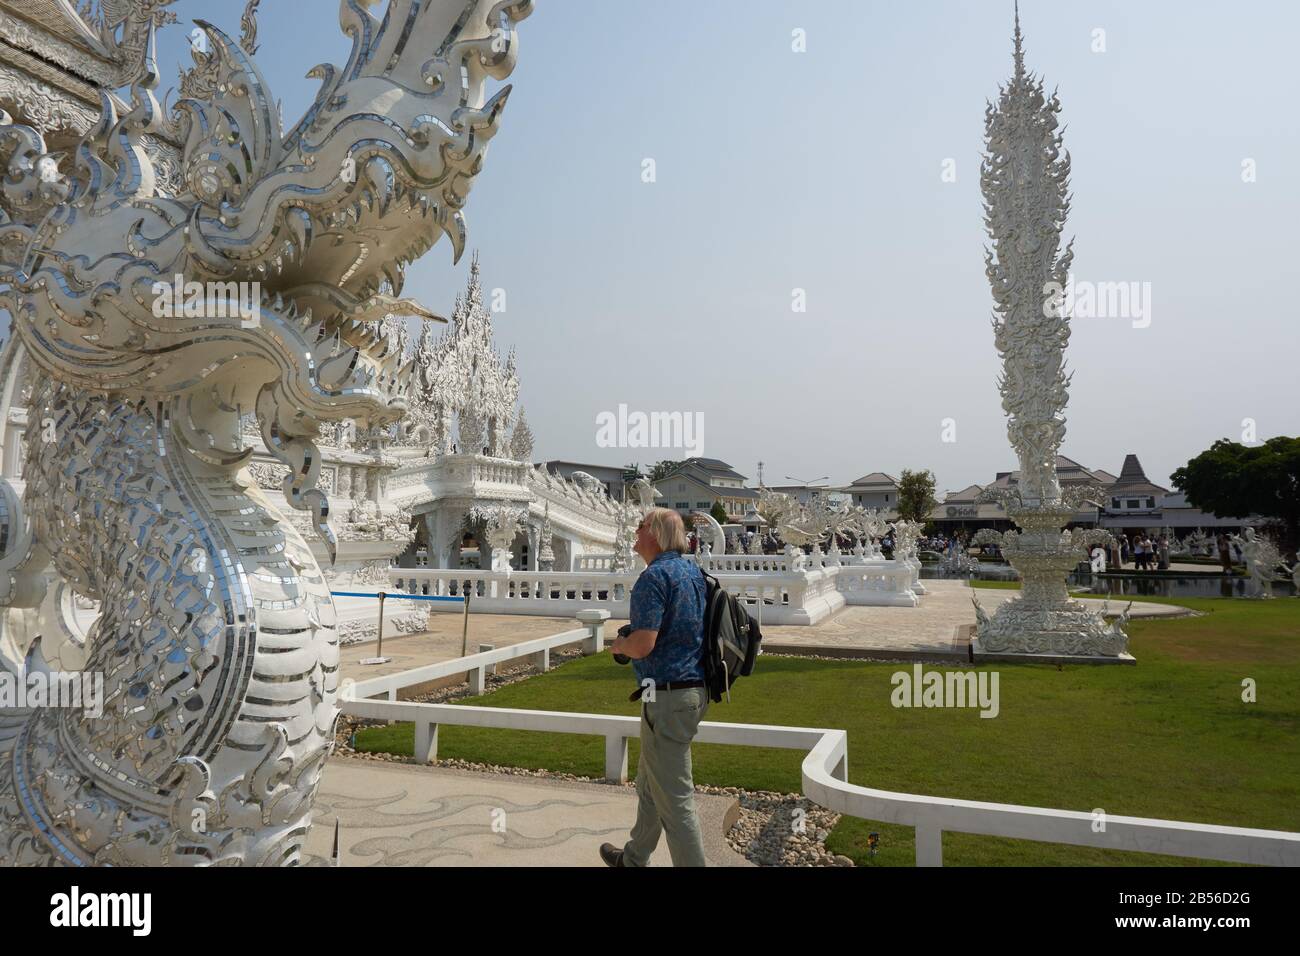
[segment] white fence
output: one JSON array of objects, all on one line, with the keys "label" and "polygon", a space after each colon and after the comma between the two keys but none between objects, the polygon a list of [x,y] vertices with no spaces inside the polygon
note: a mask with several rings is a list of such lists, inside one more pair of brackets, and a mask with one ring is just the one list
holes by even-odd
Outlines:
[{"label": "white fence", "polygon": [[376,677],[349,684],[351,695],[359,699],[383,696],[389,701],[396,701],[398,692],[405,688],[465,673],[472,693],[479,694],[485,689],[487,673],[494,672],[496,664],[530,657],[533,665],[543,672],[549,670],[551,649],[580,643],[586,656],[603,650],[603,627],[610,614],[604,610],[583,610],[578,615],[584,627],[523,642],[505,647]]},{"label": "white fence", "polygon": [[[408,593],[445,596],[469,596],[472,610],[476,612],[571,617],[586,607],[608,610],[613,617],[627,618],[631,588],[637,577],[636,573],[599,571],[587,572],[489,571],[442,569],[391,569],[390,578],[398,589]],[[433,610],[459,610],[459,607],[441,607],[435,603]]]},{"label": "white fence", "polygon": [[857,605],[915,607],[920,602],[913,588],[913,570],[908,564],[891,561],[882,561],[835,568],[837,587],[847,604]]},{"label": "white fence", "polygon": [[[700,723],[697,743],[805,750],[801,782],[805,796],[828,809],[866,819],[915,827],[917,866],[942,866],[942,833],[947,831],[1258,865],[1300,865],[1300,833],[1109,815],[1100,830],[1092,813],[898,793],[859,786],[847,783],[847,734],[845,730],[712,722]],[[509,647],[360,682],[344,682],[339,697],[342,711],[358,718],[413,722],[415,729],[415,759],[421,763],[436,763],[439,726],[448,725],[600,736],[605,738],[605,778],[624,783],[628,775],[628,740],[639,737],[640,719],[634,717],[395,701],[398,689],[462,672],[471,673],[471,686],[481,693],[488,665],[536,654],[545,669],[550,648],[581,642],[588,654],[603,647],[604,612],[583,614],[584,627]],[[388,700],[365,699],[383,694]]]},{"label": "white fence", "polygon": [[[639,572],[599,572],[476,571],[445,569],[391,569],[390,578],[398,590],[407,593],[446,596],[470,596],[472,612],[570,617],[586,607],[608,610],[613,618],[628,618],[630,594]],[[814,625],[844,606],[845,600],[836,587],[837,568],[782,573],[717,573],[718,583],[747,603],[760,625]],[[460,606],[434,604],[433,610],[458,611]]]}]

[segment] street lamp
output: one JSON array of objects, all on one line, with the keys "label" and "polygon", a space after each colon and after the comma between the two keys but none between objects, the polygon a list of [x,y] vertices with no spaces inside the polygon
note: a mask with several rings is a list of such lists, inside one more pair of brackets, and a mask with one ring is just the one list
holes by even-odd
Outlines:
[{"label": "street lamp", "polygon": [[787,480],[795,481],[797,483],[806,486],[810,486],[818,481],[828,481],[830,476],[822,476],[818,478],[806,481],[798,479],[793,476],[785,476]]}]

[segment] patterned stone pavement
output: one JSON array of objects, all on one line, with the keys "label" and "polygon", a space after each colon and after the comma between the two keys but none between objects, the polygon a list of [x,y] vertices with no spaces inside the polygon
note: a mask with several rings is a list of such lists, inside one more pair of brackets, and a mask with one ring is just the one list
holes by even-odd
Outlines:
[{"label": "patterned stone pavement", "polygon": [[[400,764],[360,759],[332,758],[325,769],[306,847],[305,863],[325,866],[331,855],[336,819],[339,825],[341,866],[603,866],[597,850],[603,841],[623,845],[636,815],[637,796],[631,787]],[[735,799],[696,794],[709,865],[744,866],[752,865],[728,846],[723,837],[734,816]],[[672,865],[665,840],[652,857],[652,866]]]}]

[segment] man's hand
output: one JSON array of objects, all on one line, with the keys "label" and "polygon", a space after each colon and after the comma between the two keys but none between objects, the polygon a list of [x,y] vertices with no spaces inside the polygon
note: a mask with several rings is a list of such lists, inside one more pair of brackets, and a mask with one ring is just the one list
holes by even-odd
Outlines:
[{"label": "man's hand", "polygon": [[642,629],[634,631],[624,637],[618,637],[611,643],[610,648],[612,652],[634,659],[641,659],[648,656],[653,650],[657,637],[657,630]]}]

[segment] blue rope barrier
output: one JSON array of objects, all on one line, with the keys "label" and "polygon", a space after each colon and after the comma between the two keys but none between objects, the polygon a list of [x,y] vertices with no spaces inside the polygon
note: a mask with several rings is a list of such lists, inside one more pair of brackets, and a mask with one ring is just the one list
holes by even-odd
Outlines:
[{"label": "blue rope barrier", "polygon": [[[464,602],[465,598],[458,596],[441,596],[413,595],[395,592],[385,592],[385,600],[394,600],[440,601],[449,602]],[[371,598],[379,598],[379,593],[348,592],[330,591],[332,596],[341,596]]]}]

